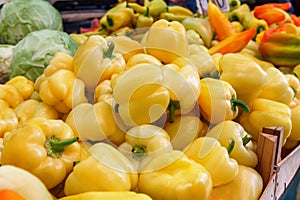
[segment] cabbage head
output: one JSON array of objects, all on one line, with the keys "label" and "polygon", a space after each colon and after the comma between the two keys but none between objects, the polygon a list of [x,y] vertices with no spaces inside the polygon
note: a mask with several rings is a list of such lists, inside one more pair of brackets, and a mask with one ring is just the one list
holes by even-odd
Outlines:
[{"label": "cabbage head", "polygon": [[63,27],[62,18],[58,10],[52,6],[49,2],[42,0],[11,0],[2,7],[0,14],[0,44],[9,44],[14,45],[18,43],[22,39],[31,32],[38,30],[47,29],[58,30],[63,31]]},{"label": "cabbage head", "polygon": [[20,75],[22,75],[33,81],[34,81],[42,74],[44,70],[49,64],[51,60],[57,52],[63,52],[73,56],[77,50],[78,46],[76,42],[65,32],[60,31],[56,30],[52,30],[44,29],[45,30],[34,31],[29,34],[16,45],[13,52],[13,56],[11,62],[10,67],[12,71],[10,75],[10,78]]}]

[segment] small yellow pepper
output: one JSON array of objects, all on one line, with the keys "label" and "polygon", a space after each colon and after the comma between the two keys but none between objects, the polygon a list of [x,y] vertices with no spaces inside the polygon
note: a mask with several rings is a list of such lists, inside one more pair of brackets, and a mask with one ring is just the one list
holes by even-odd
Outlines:
[{"label": "small yellow pepper", "polygon": [[290,87],[289,82],[286,76],[278,69],[274,67],[266,69],[267,75],[267,79],[266,83],[263,88],[261,93],[258,97],[260,98],[264,98],[272,100],[283,103],[288,105],[293,99],[295,94],[294,90]]},{"label": "small yellow pepper", "polygon": [[86,192],[75,195],[71,195],[64,197],[63,197],[58,200],[100,200],[98,199],[105,200],[148,200],[152,200],[148,195],[131,191],[116,191],[112,192],[110,191],[98,191],[96,192]]},{"label": "small yellow pepper", "polygon": [[219,79],[207,78],[203,78],[200,80],[201,86],[201,90],[200,95],[198,99],[200,110],[200,114],[203,115],[206,120],[211,123],[216,124],[222,121],[235,119],[238,115],[238,106],[240,106],[245,112],[249,112],[249,108],[247,104],[241,100],[237,99],[237,95],[236,92],[230,83]]},{"label": "small yellow pepper", "polygon": [[127,66],[127,68],[129,68],[137,64],[146,63],[153,64],[159,66],[163,66],[163,65],[160,60],[159,60],[155,57],[149,54],[143,53],[139,53],[134,55],[129,58],[126,64]]},{"label": "small yellow pepper", "polygon": [[289,105],[289,106],[291,110],[291,117],[292,127],[291,132],[288,138],[289,142],[293,141],[295,142],[300,140],[300,122],[299,124],[300,116],[300,101],[299,99],[295,99],[293,103]]},{"label": "small yellow pepper", "polygon": [[132,161],[138,171],[140,170],[140,163],[149,157],[152,157],[165,151],[169,151],[173,149],[170,140],[168,133],[163,129],[154,125],[146,124],[144,125],[136,126],[130,129],[126,133],[125,142],[121,144],[118,148],[128,159]]},{"label": "small yellow pepper", "polygon": [[229,155],[230,157],[235,159],[239,164],[247,166],[254,168],[257,164],[258,162],[258,158],[253,147],[251,140],[251,135],[246,132],[242,126],[238,123],[230,120],[226,120],[226,121],[221,122],[208,131],[209,132],[205,136],[212,137],[218,140],[222,146],[227,147],[231,139],[232,140],[234,141],[234,146],[232,150]]},{"label": "small yellow pepper", "polygon": [[133,190],[136,188],[138,180],[138,175],[133,165],[126,157],[110,144],[102,143],[97,143],[93,145],[87,150],[92,154],[89,157],[76,164],[72,172],[70,173],[65,182],[64,193],[68,196],[86,192],[95,191],[128,191]]},{"label": "small yellow pepper", "polygon": [[237,94],[238,98],[248,103],[252,99],[257,97],[261,92],[263,87],[267,81],[267,74],[255,61],[248,57],[240,54],[235,53],[231,53],[222,56],[219,62],[221,75],[219,78],[230,83],[235,90]]},{"label": "small yellow pepper", "polygon": [[50,76],[45,78],[39,85],[38,90],[40,97],[45,103],[54,106],[60,113],[65,113],[69,112],[72,108],[81,103],[87,102],[87,98],[85,96],[85,87],[83,81],[77,78],[73,72],[65,69],[60,69],[54,73]]},{"label": "small yellow pepper", "polygon": [[123,121],[126,126],[131,126],[144,124],[151,123],[157,120],[164,115],[167,109],[170,100],[170,96],[169,92],[167,88],[163,86],[163,81],[164,81],[162,69],[157,65],[145,63],[141,63],[133,66],[117,76],[111,81],[111,83],[113,90],[113,97],[117,104],[115,107],[116,112],[120,115],[121,120]]},{"label": "small yellow pepper", "polygon": [[259,133],[262,131],[263,127],[274,127],[281,126],[284,128],[283,141],[283,146],[292,129],[291,112],[290,108],[285,104],[271,100],[262,98],[256,98],[250,102],[249,106],[251,111],[248,113],[242,113],[239,118],[239,122],[244,128],[248,133],[252,135],[254,140],[257,141]]},{"label": "small yellow pepper", "polygon": [[217,186],[222,185],[228,183],[233,180],[237,176],[238,172],[238,162],[234,159],[229,157],[229,154],[232,150],[232,146],[235,144],[231,140],[227,148],[222,146],[217,139],[210,137],[199,137],[193,141],[191,145],[187,147],[184,151],[187,156],[191,159],[205,167],[210,174],[212,179],[213,186]]},{"label": "small yellow pepper", "polygon": [[73,108],[67,117],[65,121],[73,130],[75,135],[79,137],[81,141],[85,142],[92,141],[101,141],[105,139],[109,139],[110,140],[118,145],[124,141],[125,137],[125,132],[122,130],[120,128],[115,120],[113,111],[111,105],[103,101],[101,101],[94,104],[86,103],[82,103]]},{"label": "small yellow pepper", "polygon": [[154,56],[164,63],[169,63],[173,61],[176,57],[182,56],[186,57],[189,53],[188,41],[186,36],[186,32],[184,27],[179,21],[174,21],[170,22],[164,19],[160,19],[155,21],[145,35],[141,42],[142,45],[144,46],[147,53]]},{"label": "small yellow pepper", "polygon": [[21,124],[22,124],[29,119],[37,117],[41,117],[47,119],[58,119],[59,115],[57,111],[54,107],[47,104],[43,102],[40,102],[36,100],[32,99],[28,99],[19,104],[14,110],[18,119],[20,125]]},{"label": "small yellow pepper", "polygon": [[252,168],[241,165],[239,165],[238,170],[238,174],[235,179],[227,184],[216,187],[213,188],[210,200],[225,200],[223,199],[238,200],[244,199],[251,200],[258,200],[263,190],[263,183],[261,175],[256,171]]},{"label": "small yellow pepper", "polygon": [[5,83],[7,85],[11,85],[17,88],[18,92],[19,91],[23,98],[23,100],[25,100],[29,99],[32,95],[34,91],[34,82],[28,79],[24,76],[17,76],[15,77],[14,77]]},{"label": "small yellow pepper", "polygon": [[205,200],[209,199],[210,194],[212,189],[212,182],[211,177],[208,171],[201,165],[188,158],[182,151],[175,150],[171,151],[163,152],[162,153],[154,157],[144,165],[143,171],[139,174],[138,191],[144,193],[148,195],[154,200],[172,200],[187,199],[192,200],[201,199]]},{"label": "small yellow pepper", "polygon": [[86,42],[81,45],[74,56],[74,72],[77,77],[83,81],[87,90],[94,93],[94,90],[98,84],[100,82],[107,79],[110,79],[113,74],[118,73],[124,70],[126,66],[125,61],[121,54],[113,52],[115,47],[113,41],[107,41],[103,36],[97,35],[93,35],[88,38]]},{"label": "small yellow pepper", "polygon": [[4,138],[3,137],[6,132],[14,130],[18,125],[18,119],[16,115],[16,114],[13,109],[9,107],[9,104],[5,101],[0,99],[0,111],[1,109],[0,116],[0,125],[1,123],[0,130],[0,138]]},{"label": "small yellow pepper", "polygon": [[154,20],[154,19],[149,13],[149,7],[146,7],[146,12],[143,14],[138,14],[135,24],[135,28],[142,28],[149,27],[153,24]]},{"label": "small yellow pepper", "polygon": [[203,128],[203,123],[198,116],[186,115],[176,115],[175,118],[174,122],[166,122],[164,126],[164,128],[168,133],[170,137],[171,143],[172,145],[175,150],[184,150],[188,145],[192,143],[192,141],[198,137]]},{"label": "small yellow pepper", "polygon": [[113,105],[114,101],[112,95],[112,93],[111,80],[105,80],[101,82],[97,85],[97,86],[95,90],[94,99],[95,104],[97,102],[103,101],[111,105]]},{"label": "small yellow pepper", "polygon": [[73,167],[73,162],[80,160],[80,145],[76,142],[78,138],[74,137],[72,129],[65,123],[61,120],[56,120],[40,118],[32,118],[24,123],[23,125],[13,130],[4,137],[4,148],[2,154],[1,161],[2,165],[13,165],[24,169],[34,174],[45,184],[48,189],[53,188],[64,180],[68,173],[70,173]]},{"label": "small yellow pepper", "polygon": [[20,103],[24,101],[22,94],[19,91],[15,86],[7,84],[0,84],[0,99],[6,101],[9,105],[9,107],[13,108],[17,107]]},{"label": "small yellow pepper", "polygon": [[300,99],[300,81],[295,74],[285,74],[286,79],[287,78],[289,85],[289,87],[293,90],[294,94],[294,97],[298,99]]}]

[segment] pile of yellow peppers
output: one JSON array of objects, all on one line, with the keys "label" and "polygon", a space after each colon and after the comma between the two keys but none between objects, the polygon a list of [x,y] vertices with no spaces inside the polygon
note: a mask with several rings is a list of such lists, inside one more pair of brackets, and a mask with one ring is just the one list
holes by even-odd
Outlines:
[{"label": "pile of yellow peppers", "polygon": [[[0,85],[0,121],[1,153],[0,184],[3,176],[20,177],[18,181],[23,183],[22,179],[28,179],[26,186],[21,186],[13,179],[4,186],[0,185],[0,199],[8,199],[8,195],[19,195],[18,199],[27,199],[94,200],[98,199],[167,200],[199,199],[206,200],[237,199],[258,200],[264,188],[262,178],[255,168],[258,163],[256,151],[256,142],[263,127],[276,126],[284,127],[283,147],[290,149],[296,147],[300,138],[300,78],[291,73],[285,74],[272,64],[243,51],[235,52],[210,54],[206,45],[193,43],[188,35],[188,27],[192,21],[185,21],[186,27],[177,20],[171,21],[160,19],[152,22],[148,31],[142,33],[140,41],[123,35],[109,36],[105,37],[97,34],[86,37],[73,57],[63,53],[57,53],[45,69],[43,74],[34,82],[20,76]],[[113,10],[104,17],[101,25],[113,32],[118,24],[113,25],[118,16]],[[299,65],[289,70],[295,74],[300,72]],[[152,3],[146,11],[151,13],[151,7],[159,6]],[[34,191],[31,187],[31,183],[37,185]],[[121,11],[129,14],[126,7]]]}]

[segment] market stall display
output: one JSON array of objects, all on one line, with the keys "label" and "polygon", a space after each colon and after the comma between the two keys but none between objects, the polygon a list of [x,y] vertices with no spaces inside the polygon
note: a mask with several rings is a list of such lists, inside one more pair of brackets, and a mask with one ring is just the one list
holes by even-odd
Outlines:
[{"label": "market stall display", "polygon": [[[212,2],[207,3],[207,15],[192,12],[186,8],[168,4],[162,0],[144,1],[144,6],[134,2],[121,1],[108,8],[99,18],[92,16],[90,27],[81,27],[78,32],[67,32],[60,30],[33,30],[13,45],[1,40],[0,64],[7,79],[0,84],[1,125],[0,130],[0,183],[3,172],[19,175],[36,185],[35,189],[8,184],[0,194],[0,198],[7,200],[9,195],[19,195],[18,199],[32,199],[37,194],[61,200],[92,199],[152,199],[156,200],[179,199],[231,199],[263,200],[270,198],[276,199],[283,194],[285,185],[289,184],[299,167],[300,113],[300,41],[300,16],[288,12],[291,3],[273,3],[260,5],[253,8],[237,0],[231,0],[229,11],[225,12]],[[2,9],[9,6],[8,2]],[[30,0],[34,3],[40,0]]]}]

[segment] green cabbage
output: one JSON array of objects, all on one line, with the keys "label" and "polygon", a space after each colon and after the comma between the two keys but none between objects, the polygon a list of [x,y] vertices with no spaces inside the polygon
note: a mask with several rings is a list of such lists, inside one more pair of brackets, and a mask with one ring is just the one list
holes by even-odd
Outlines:
[{"label": "green cabbage", "polygon": [[35,31],[29,34],[23,39],[15,46],[11,63],[11,67],[12,71],[10,77],[11,78],[16,77],[14,76],[22,75],[33,81],[39,76],[43,73],[45,67],[47,67],[54,55],[58,52],[63,52],[73,56],[77,50],[78,46],[76,42],[66,33],[61,31],[44,29],[44,30]]},{"label": "green cabbage", "polygon": [[47,29],[58,30],[63,31],[63,27],[62,18],[58,10],[52,6],[49,2],[42,0],[13,0],[3,5],[1,10],[0,17],[0,43],[5,44],[10,44],[14,45],[18,43],[22,39],[31,32],[38,30]]}]

